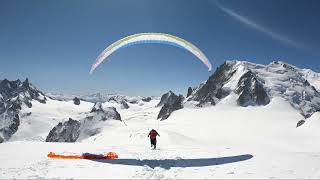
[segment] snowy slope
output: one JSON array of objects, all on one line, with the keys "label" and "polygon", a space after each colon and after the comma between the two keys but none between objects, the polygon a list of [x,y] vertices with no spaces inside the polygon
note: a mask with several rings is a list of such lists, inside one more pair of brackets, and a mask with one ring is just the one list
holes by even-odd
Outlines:
[{"label": "snowy slope", "polygon": [[[143,101],[141,97],[132,97],[120,95],[109,95],[103,104],[103,108],[115,107],[120,114],[123,121],[115,120],[110,120],[93,124],[99,128],[99,133],[90,136],[82,137],[75,143],[48,143],[44,141],[50,130],[61,121],[65,121],[69,118],[79,120],[85,118],[92,108],[94,104],[90,102],[81,101],[80,105],[75,105],[71,99],[62,101],[47,99],[45,104],[33,99],[31,108],[24,104],[19,114],[20,118],[20,125],[18,131],[6,142],[0,144],[0,179],[17,178],[58,178],[69,179],[73,178],[100,179],[189,179],[219,178],[236,179],[310,178],[320,179],[320,142],[316,140],[320,139],[320,112],[316,112],[319,102],[318,92],[311,86],[316,87],[319,79],[316,73],[298,68],[280,61],[274,62],[268,65],[261,65],[243,61],[229,61],[225,64],[231,65],[220,73],[226,77],[216,79],[222,91],[208,92],[208,90],[218,90],[205,85],[213,81],[208,80],[193,90],[192,95],[185,101],[184,108],[173,112],[169,118],[163,121],[156,120],[161,107],[156,107],[161,99],[155,98],[148,102]],[[242,78],[248,71],[252,72],[254,81],[261,83],[270,100],[266,105],[242,107],[238,104],[239,94],[237,90]],[[121,157],[117,160],[102,161],[84,160],[60,160],[47,158],[47,154],[52,151],[58,153],[70,154],[115,152]],[[147,134],[154,127],[160,134],[156,151],[151,149]],[[200,101],[187,101],[197,96],[201,100],[207,100],[208,96],[218,94],[220,98],[214,97],[216,104],[202,107],[195,106]],[[309,111],[311,115],[302,126],[296,128],[297,122],[303,119]],[[122,101],[128,102],[129,108],[123,108]]]},{"label": "snowy slope", "polygon": [[[68,120],[68,118],[79,119],[84,118],[86,114],[85,113],[90,111],[93,105],[93,103],[82,101],[80,105],[78,106],[73,103],[73,101],[59,101],[48,99],[46,104],[43,104],[36,101],[32,101],[34,107],[30,108],[23,107],[20,113],[20,125],[18,131],[11,137],[10,141],[23,140],[31,140],[44,141],[50,130],[60,122]],[[31,112],[31,115],[25,115]]]},{"label": "snowy slope", "polygon": [[[282,98],[274,98],[271,103],[266,106],[244,108],[228,103],[235,100],[225,100],[217,105],[204,108],[186,108],[176,111],[166,121],[155,121],[159,109],[154,106],[160,101],[153,101],[142,106],[133,105],[132,109],[125,109],[119,110],[125,122],[116,121],[108,121],[102,133],[78,143],[52,143],[17,141],[0,144],[0,160],[5,163],[0,163],[0,178],[91,178],[125,179],[129,178],[146,179],[217,178],[320,178],[320,143],[314,139],[320,139],[320,134],[318,130],[320,114],[316,113],[300,128],[295,128],[295,123],[303,117]],[[88,152],[95,153],[116,152],[120,155],[120,160],[102,161],[80,160],[57,160],[49,159],[45,156],[51,151],[68,154]],[[161,135],[158,139],[158,150],[150,150],[147,134],[151,128],[156,128]]]}]

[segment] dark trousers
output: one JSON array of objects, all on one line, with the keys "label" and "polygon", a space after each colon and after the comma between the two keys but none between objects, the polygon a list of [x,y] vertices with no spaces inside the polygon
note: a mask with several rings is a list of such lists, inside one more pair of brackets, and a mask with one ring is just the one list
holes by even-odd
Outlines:
[{"label": "dark trousers", "polygon": [[150,137],[151,147],[154,146],[152,147],[156,148],[156,144],[157,140],[155,139],[151,139]]}]

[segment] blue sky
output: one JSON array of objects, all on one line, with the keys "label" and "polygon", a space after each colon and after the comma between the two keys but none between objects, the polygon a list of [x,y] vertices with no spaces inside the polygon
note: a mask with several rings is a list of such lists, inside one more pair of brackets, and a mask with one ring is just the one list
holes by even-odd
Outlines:
[{"label": "blue sky", "polygon": [[226,60],[235,59],[252,61],[258,63],[267,64],[274,60],[282,60],[303,68],[309,68],[320,72],[320,26],[319,22],[320,14],[320,2],[316,0],[301,1],[285,0],[240,0],[225,1],[197,0],[132,0],[58,0],[54,1],[44,0],[0,0],[0,79],[23,79],[27,77],[40,89],[53,92],[80,93],[98,92],[117,93],[132,95],[160,95],[166,91],[171,90],[185,94],[188,86],[196,86],[209,77],[208,69],[191,54],[178,48],[165,45],[154,44],[133,46],[119,51],[110,56],[110,61],[104,63],[99,67],[94,75],[89,75],[90,67],[100,52],[111,43],[125,36],[142,32],[160,32],[172,34],[188,40],[200,48],[207,56],[215,69]]}]

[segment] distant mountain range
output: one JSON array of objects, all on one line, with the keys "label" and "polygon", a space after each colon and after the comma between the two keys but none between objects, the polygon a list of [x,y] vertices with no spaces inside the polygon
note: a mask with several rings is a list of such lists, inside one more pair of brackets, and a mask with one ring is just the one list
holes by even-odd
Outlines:
[{"label": "distant mountain range", "polygon": [[75,97],[77,97],[85,101],[90,102],[97,103],[95,102],[100,102],[115,101],[120,103],[121,101],[125,100],[129,102],[137,102],[140,100],[147,100],[151,98],[154,99],[160,98],[156,96],[147,97],[139,96],[130,96],[118,94],[99,93],[83,94],[73,94],[55,93],[49,92],[44,94],[47,94],[45,95],[52,98],[53,99],[63,101],[71,100]]},{"label": "distant mountain range", "polygon": [[[31,122],[37,120],[38,123],[48,123],[46,127],[50,130],[51,135],[48,141],[67,141],[71,142],[76,140],[75,136],[81,136],[80,132],[86,131],[87,135],[93,132],[97,133],[98,131],[90,129],[83,130],[84,126],[82,124],[95,119],[96,122],[104,121],[108,118],[121,120],[120,115],[114,106],[119,109],[127,109],[131,106],[142,106],[151,101],[157,101],[157,107],[161,108],[157,119],[166,120],[172,112],[181,109],[190,104],[199,107],[216,105],[225,99],[234,99],[234,105],[245,107],[252,106],[264,106],[269,104],[274,97],[279,97],[285,100],[304,117],[307,118],[316,112],[320,111],[320,74],[308,69],[302,69],[287,63],[280,61],[275,61],[267,65],[256,64],[245,61],[226,61],[203,83],[196,87],[189,87],[187,97],[181,95],[177,95],[170,91],[162,96],[161,99],[157,97],[148,97],[138,96],[134,97],[116,94],[104,94],[98,93],[86,95],[69,95],[53,93],[44,93],[32,85],[28,79],[21,81],[20,80],[10,81],[6,79],[0,81],[0,143],[9,140],[19,129],[21,122],[27,120]],[[70,118],[71,116],[78,118],[75,120]],[[32,108],[35,103],[37,108]],[[77,129],[71,133],[71,129]],[[42,130],[40,134],[43,140]],[[60,134],[58,134],[63,131],[67,131]]]},{"label": "distant mountain range", "polygon": [[235,104],[242,107],[253,106],[263,106],[269,104],[274,97],[281,97],[287,101],[306,118],[310,117],[311,115],[320,110],[320,95],[319,90],[320,78],[320,74],[307,69],[302,69],[287,63],[280,61],[275,61],[267,65],[257,64],[245,61],[226,61],[210,76],[208,80],[196,87],[189,87],[187,97],[182,103],[181,99],[171,91],[162,96],[160,104],[163,105],[167,103],[167,105],[163,107],[162,113],[163,115],[158,117],[165,120],[174,111],[180,109],[186,104],[193,102],[199,107],[210,105],[215,105],[225,98],[235,97],[236,101]]}]

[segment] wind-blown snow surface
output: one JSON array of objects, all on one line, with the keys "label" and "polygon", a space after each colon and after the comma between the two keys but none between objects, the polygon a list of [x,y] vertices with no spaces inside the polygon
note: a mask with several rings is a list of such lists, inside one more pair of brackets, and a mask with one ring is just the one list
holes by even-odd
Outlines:
[{"label": "wind-blown snow surface", "polygon": [[[0,178],[84,178],[88,179],[103,178],[114,179],[119,178],[123,179],[134,178],[142,179],[183,178],[194,178],[198,179],[211,178],[320,178],[320,145],[319,138],[320,116],[319,112],[314,114],[301,127],[295,128],[296,123],[303,117],[289,103],[280,98],[273,98],[269,105],[257,107],[242,107],[236,106],[234,97],[228,96],[217,105],[203,108],[186,107],[173,113],[166,121],[155,121],[160,108],[154,108],[159,101],[153,100],[147,103],[131,104],[129,109],[118,109],[124,122],[112,120],[106,121],[102,133],[96,135],[77,143],[48,143],[23,140],[21,131],[14,135],[18,141],[7,142],[0,144]],[[111,151],[118,153],[120,159],[104,161],[80,160],[68,160],[50,159],[46,156],[50,151],[67,154],[88,152],[93,153],[103,153]],[[56,102],[52,102],[50,111],[37,109],[35,104],[33,115],[43,117],[39,112],[51,112],[46,116],[59,116],[64,117],[65,110],[54,107]],[[147,135],[151,128],[157,129],[160,134],[157,150],[151,150]],[[81,109],[73,109],[72,102],[66,102],[64,105],[68,111],[79,111],[73,116],[81,116],[81,112],[87,111],[91,106],[81,103]],[[44,127],[40,123],[39,127]]]}]

